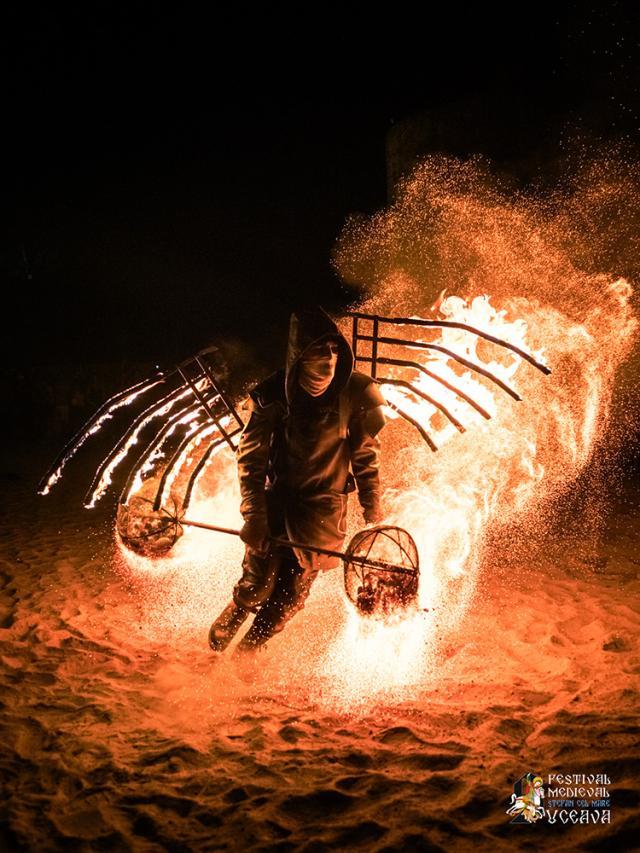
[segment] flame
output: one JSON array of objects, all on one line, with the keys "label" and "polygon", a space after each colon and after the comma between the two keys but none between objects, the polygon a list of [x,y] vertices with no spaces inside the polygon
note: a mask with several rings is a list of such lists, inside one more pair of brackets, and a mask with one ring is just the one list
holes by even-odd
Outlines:
[{"label": "flame", "polygon": [[[412,427],[397,418],[382,434],[382,480],[387,486],[384,497],[385,521],[410,531],[418,547],[421,567],[420,606],[427,611],[401,624],[371,624],[350,610],[337,637],[328,649],[320,670],[341,701],[359,702],[378,692],[401,692],[432,670],[437,641],[460,624],[473,598],[482,565],[486,536],[516,520],[536,526],[549,499],[567,490],[588,463],[607,425],[615,368],[636,328],[629,307],[630,285],[621,279],[609,283],[605,293],[621,308],[621,315],[607,323],[607,347],[602,347],[602,335],[589,332],[601,312],[596,306],[586,313],[584,326],[576,326],[557,310],[518,300],[497,311],[488,295],[467,299],[452,296],[442,301],[441,314],[486,330],[544,358],[543,347],[528,347],[534,329],[556,371],[546,379],[516,356],[502,354],[499,361],[468,333],[445,329],[436,340],[491,370],[519,391],[524,401],[518,402],[447,358],[423,356],[416,360],[481,402],[492,416],[488,422],[431,378],[422,376],[413,383],[451,408],[467,428],[463,435],[445,419],[436,407],[396,387],[383,385],[384,393],[428,429],[440,451],[432,455],[411,432]],[[618,339],[615,328],[626,330],[626,335]]]},{"label": "flame", "polygon": [[[477,173],[477,165],[430,160],[405,181],[392,208],[347,224],[334,256],[343,279],[372,281],[371,294],[358,310],[385,316],[429,316],[430,305],[444,318],[467,323],[519,346],[553,369],[547,377],[515,355],[464,331],[451,329],[413,331],[414,340],[440,344],[490,371],[523,399],[518,402],[490,381],[438,351],[412,349],[410,358],[481,404],[489,419],[428,374],[388,367],[387,377],[402,376],[453,413],[465,430],[462,434],[437,407],[397,385],[382,386],[387,399],[405,409],[433,435],[439,451],[432,454],[413,425],[396,416],[382,431],[381,476],[385,522],[408,529],[418,546],[421,568],[419,599],[422,611],[393,626],[361,619],[343,597],[339,572],[318,579],[310,605],[270,645],[282,671],[297,666],[307,685],[314,681],[333,704],[355,702],[389,691],[403,697],[411,684],[425,685],[437,668],[438,653],[449,635],[459,629],[474,598],[482,569],[490,572],[488,542],[500,542],[491,551],[492,560],[516,547],[526,550],[529,533],[543,534],[557,497],[568,492],[603,447],[612,424],[611,403],[615,380],[636,339],[637,323],[632,306],[633,287],[624,277],[584,270],[585,243],[574,246],[576,226],[529,198],[505,198]],[[164,626],[175,620],[201,644],[207,623],[226,602],[240,573],[241,548],[237,540],[193,530],[178,543],[176,557],[152,563],[156,576],[174,577],[173,568],[182,560],[179,586],[166,581],[153,615]],[[219,455],[194,495],[190,516],[223,524],[237,522],[238,493],[232,454]],[[290,644],[293,629],[300,664],[291,663]],[[351,533],[363,524],[352,505]],[[124,558],[132,569],[143,559],[127,553]],[[520,539],[516,543],[507,532],[516,521]]]},{"label": "flame", "polygon": [[[138,555],[126,548],[115,534],[121,568],[133,577],[145,579],[143,594],[153,599],[156,589],[148,584],[153,578],[162,590],[162,597],[168,608],[153,608],[153,619],[159,633],[178,627],[183,630],[196,626],[202,630],[211,622],[210,603],[212,596],[226,603],[230,595],[236,566],[240,565],[245,546],[235,537],[186,526],[183,536],[179,539],[169,555],[160,559]],[[215,447],[203,471],[215,469],[215,473],[209,478],[201,476],[195,486],[189,514],[194,520],[207,521],[234,529],[241,526],[242,520],[239,510],[240,497],[237,479],[234,453],[225,442]]]},{"label": "flame", "polygon": [[[188,465],[193,461],[191,455],[201,444],[203,440],[219,432],[218,426],[214,424],[200,432],[183,450],[166,480],[161,496],[161,505],[165,499],[165,496],[170,493],[173,484],[181,472],[182,468]],[[192,434],[197,428],[199,424],[195,424],[188,434]],[[224,429],[231,419],[229,418],[222,423]]]},{"label": "flame", "polygon": [[192,434],[200,425],[200,420],[203,413],[199,410],[188,413],[174,422],[164,435],[161,440],[141,465],[137,469],[130,489],[127,495],[135,494],[142,486],[145,476],[152,472],[155,467],[157,462],[165,457],[165,446],[177,429],[182,426],[186,425],[190,425],[186,435]]},{"label": "flame", "polygon": [[[498,408],[496,391],[479,379],[477,374],[467,369],[460,372],[459,363],[439,351],[434,351],[432,356],[422,357],[413,355],[412,359],[425,370],[412,379],[411,385],[432,399],[433,404],[406,389],[382,382],[382,389],[386,400],[407,412],[429,431],[437,447],[441,447],[457,434],[482,422],[483,416],[459,392],[481,406],[489,417],[496,416]],[[474,299],[469,303],[459,297],[452,296],[440,302],[440,312],[443,318],[478,328],[527,351],[526,324],[519,318],[510,323],[505,317],[506,311],[497,311],[490,303],[490,297],[486,295]],[[512,380],[523,365],[523,359],[514,353],[502,351],[502,361],[495,360],[485,361],[477,351],[482,340],[465,329],[443,328],[437,336],[426,342],[422,336],[414,338],[418,342],[435,344],[452,351],[500,379],[515,395],[520,396]],[[399,376],[407,372],[405,367],[395,366],[387,372]],[[532,353],[541,364],[546,364],[542,351]],[[456,391],[445,386],[434,377],[446,380]],[[379,351],[379,355],[385,352],[383,344]]]},{"label": "flame", "polygon": [[[148,410],[149,414],[143,418],[119,450],[113,454],[104,469],[95,487],[92,491],[90,498],[83,506],[88,509],[94,508],[96,504],[104,495],[111,484],[113,475],[117,467],[126,457],[130,449],[138,443],[139,436],[149,424],[155,419],[163,417],[171,411],[177,403],[195,394],[191,388],[187,388],[181,393],[175,396],[169,394],[158,403],[154,403]],[[170,428],[169,433],[173,432],[178,425],[188,423],[200,414],[198,409],[177,420],[175,425]],[[209,386],[206,377],[195,383],[197,389],[202,392]]]},{"label": "flame", "polygon": [[115,411],[120,408],[129,405],[142,394],[164,381],[163,377],[154,382],[142,382],[130,389],[131,393],[111,404],[100,417],[96,419],[89,428],[85,430],[73,444],[48,479],[42,489],[37,493],[44,496],[48,494],[61,477],[65,466],[68,462],[91,436],[98,432],[107,420],[111,419]]},{"label": "flame", "polygon": [[[400,188],[397,204],[366,221],[355,221],[346,227],[335,255],[344,277],[366,276],[376,282],[374,295],[358,308],[363,312],[392,315],[411,308],[426,317],[430,304],[443,317],[472,325],[517,345],[554,369],[547,378],[517,357],[457,329],[444,329],[438,338],[429,338],[489,369],[523,398],[519,403],[450,359],[420,355],[421,363],[480,402],[492,416],[487,421],[428,376],[412,377],[413,383],[448,406],[468,431],[461,435],[437,410],[417,398],[401,406],[428,428],[440,452],[430,455],[411,434],[412,427],[397,419],[383,431],[381,475],[385,488],[386,521],[408,529],[417,542],[421,564],[420,604],[432,615],[413,626],[425,655],[417,654],[412,642],[398,641],[402,631],[390,624],[378,628],[375,642],[365,634],[369,628],[350,617],[324,659],[324,674],[330,680],[340,679],[340,697],[353,701],[370,695],[371,644],[384,661],[391,648],[400,672],[413,660],[413,669],[427,673],[435,648],[460,625],[476,594],[477,583],[487,559],[487,542],[504,536],[505,556],[513,546],[507,527],[517,521],[525,550],[529,531],[543,535],[556,498],[569,490],[603,445],[610,425],[611,400],[617,373],[632,349],[638,326],[631,303],[633,288],[625,278],[586,272],[572,262],[572,254],[583,259],[584,246],[562,214],[554,219],[543,205],[532,199],[505,199],[479,171],[477,165],[434,158],[419,166]],[[407,396],[393,385],[383,391],[395,400]],[[597,216],[597,210],[581,209],[583,220]],[[380,678],[381,687],[399,683],[389,676]]]}]

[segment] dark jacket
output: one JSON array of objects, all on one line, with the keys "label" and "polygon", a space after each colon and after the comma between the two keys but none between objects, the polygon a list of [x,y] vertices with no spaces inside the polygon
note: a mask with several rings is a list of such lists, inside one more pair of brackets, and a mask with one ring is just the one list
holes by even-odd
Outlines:
[{"label": "dark jacket", "polygon": [[[328,315],[320,311],[292,314],[285,368],[275,372],[250,392],[249,419],[241,436],[237,455],[241,497],[241,511],[245,520],[258,515],[273,520],[274,511],[282,513],[288,538],[337,550],[341,548],[346,532],[347,495],[357,487],[359,500],[367,518],[373,520],[378,516],[380,499],[379,460],[380,443],[377,433],[385,422],[380,408],[386,402],[371,376],[353,370],[353,353],[348,342]],[[297,374],[300,357],[307,348],[328,335],[339,337],[339,351],[334,379],[325,393],[317,397],[310,396],[298,385]],[[308,554],[295,551],[300,562],[320,568],[336,566],[336,560],[331,558],[311,560]]]}]

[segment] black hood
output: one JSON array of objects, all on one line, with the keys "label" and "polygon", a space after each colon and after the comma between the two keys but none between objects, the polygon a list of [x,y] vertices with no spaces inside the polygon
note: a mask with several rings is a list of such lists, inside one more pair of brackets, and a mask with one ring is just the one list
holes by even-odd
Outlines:
[{"label": "black hood", "polygon": [[285,390],[287,402],[291,403],[296,386],[298,365],[301,356],[310,346],[329,336],[337,338],[339,347],[335,376],[332,385],[339,392],[347,382],[353,371],[354,361],[353,351],[349,343],[330,316],[320,307],[293,312],[290,318],[289,334],[285,370]]}]

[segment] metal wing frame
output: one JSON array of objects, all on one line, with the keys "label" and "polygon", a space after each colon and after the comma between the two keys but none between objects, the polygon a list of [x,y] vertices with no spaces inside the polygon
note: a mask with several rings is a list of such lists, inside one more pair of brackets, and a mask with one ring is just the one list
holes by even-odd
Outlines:
[{"label": "metal wing frame", "polygon": [[[474,373],[487,379],[515,401],[522,401],[520,395],[492,371],[439,343],[414,340],[398,332],[405,327],[461,330],[508,350],[546,375],[551,373],[550,368],[538,360],[530,353],[512,343],[473,326],[458,321],[425,319],[413,317],[390,317],[360,312],[348,312],[352,322],[351,338],[355,364],[366,365],[375,381],[381,385],[394,385],[405,389],[438,410],[462,433],[466,429],[459,419],[444,403],[406,379],[384,375],[384,368],[388,366],[401,367],[428,377],[443,386],[487,420],[491,419],[490,413],[467,392],[414,359],[393,357],[385,354],[390,347],[412,350],[437,352],[451,359]],[[387,405],[406,421],[415,427],[432,451],[437,451],[437,444],[421,422],[396,403],[387,400]],[[367,348],[363,353],[363,343]]]},{"label": "metal wing frame", "polygon": [[110,397],[68,442],[38,484],[38,493],[45,496],[61,477],[65,467],[90,437],[99,431],[106,421],[112,418],[117,410],[145,397],[147,405],[130,423],[97,468],[84,500],[84,507],[92,508],[103,496],[110,485],[115,470],[135,445],[142,445],[142,449],[129,469],[119,499],[120,504],[125,505],[148,473],[154,470],[156,461],[170,454],[161,476],[153,502],[154,511],[160,510],[171,485],[185,464],[194,454],[198,456],[186,484],[182,501],[183,509],[188,507],[195,485],[215,451],[225,445],[236,451],[237,445],[235,440],[244,428],[244,424],[231,398],[227,395],[213,370],[211,358],[217,347],[208,347],[166,371],[158,371],[148,378]]}]

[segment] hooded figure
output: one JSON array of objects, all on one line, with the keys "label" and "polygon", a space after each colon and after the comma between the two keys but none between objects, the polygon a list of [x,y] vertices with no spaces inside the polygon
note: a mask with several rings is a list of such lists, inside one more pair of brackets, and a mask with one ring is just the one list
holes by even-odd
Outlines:
[{"label": "hooded figure", "polygon": [[270,544],[269,537],[278,537],[334,550],[342,550],[345,536],[348,494],[356,489],[367,524],[380,520],[379,441],[377,434],[385,423],[384,399],[373,378],[354,369],[353,350],[332,319],[321,308],[291,314],[286,365],[253,388],[249,396],[249,417],[239,442],[237,459],[244,524],[240,534],[246,545],[242,577],[234,588],[233,601],[210,628],[209,643],[214,650],[223,651],[251,611],[258,614],[238,649],[247,650],[260,646],[282,627],[304,604],[318,571],[333,568],[340,563],[337,559],[304,550]]}]

